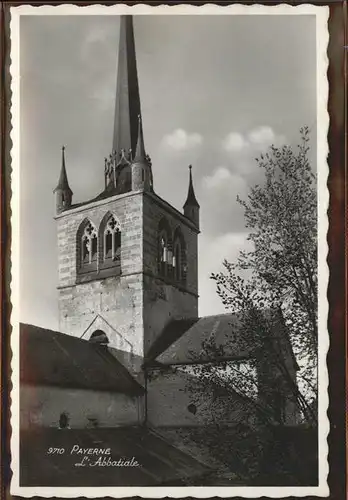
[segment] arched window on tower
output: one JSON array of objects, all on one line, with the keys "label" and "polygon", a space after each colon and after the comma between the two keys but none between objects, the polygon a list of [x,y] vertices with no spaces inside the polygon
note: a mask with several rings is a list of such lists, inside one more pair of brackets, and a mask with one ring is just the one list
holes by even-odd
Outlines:
[{"label": "arched window on tower", "polygon": [[170,236],[170,228],[167,221],[164,217],[160,222],[158,229],[158,270],[160,275],[166,277],[170,277],[172,273],[172,265],[173,261],[172,248],[172,242]]},{"label": "arched window on tower", "polygon": [[174,251],[173,258],[173,279],[177,282],[183,284],[186,282],[187,265],[186,250],[186,246],[184,238],[182,233],[179,227],[174,231],[173,244]]},{"label": "arched window on tower", "polygon": [[180,281],[181,277],[181,246],[179,241],[176,241],[174,244],[173,268],[174,270],[174,277],[176,281]]},{"label": "arched window on tower", "polygon": [[80,274],[89,273],[93,271],[97,270],[98,248],[98,237],[96,228],[93,223],[86,218],[81,224],[77,232],[77,240],[76,244],[77,254],[77,273]]},{"label": "arched window on tower", "polygon": [[168,238],[167,234],[163,231],[160,233],[159,242],[159,270],[161,275],[164,276],[166,275],[167,266],[168,262]]},{"label": "arched window on tower", "polygon": [[104,218],[100,227],[100,245],[101,243],[100,252],[101,257],[100,260],[100,268],[112,268],[115,270],[120,272],[121,268],[121,226],[115,215],[109,213]]}]

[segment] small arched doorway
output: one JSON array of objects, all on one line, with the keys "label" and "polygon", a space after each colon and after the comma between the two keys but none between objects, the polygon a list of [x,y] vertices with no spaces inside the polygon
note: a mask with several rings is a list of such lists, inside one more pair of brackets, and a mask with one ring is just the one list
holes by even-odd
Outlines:
[{"label": "small arched doorway", "polygon": [[89,342],[101,345],[105,345],[109,344],[109,340],[106,334],[103,330],[99,329],[96,329],[91,335],[89,339]]}]

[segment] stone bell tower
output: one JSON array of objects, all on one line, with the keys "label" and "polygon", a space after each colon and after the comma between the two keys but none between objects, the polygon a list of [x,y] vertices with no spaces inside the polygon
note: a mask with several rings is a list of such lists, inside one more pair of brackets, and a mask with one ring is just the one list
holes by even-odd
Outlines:
[{"label": "stone bell tower", "polygon": [[128,369],[139,375],[147,351],[171,319],[197,317],[198,305],[197,278],[197,236],[199,232],[199,206],[194,195],[191,170],[189,181],[189,192],[183,214],[173,207],[154,192],[151,160],[145,149],[137,70],[132,16],[121,16],[115,112],[112,148],[111,154],[103,162],[105,189],[90,201],[72,204],[72,193],[68,184],[63,150],[62,172],[56,189],[57,207],[56,217],[58,237],[58,294],[60,331],[87,340],[102,337],[112,351]]}]

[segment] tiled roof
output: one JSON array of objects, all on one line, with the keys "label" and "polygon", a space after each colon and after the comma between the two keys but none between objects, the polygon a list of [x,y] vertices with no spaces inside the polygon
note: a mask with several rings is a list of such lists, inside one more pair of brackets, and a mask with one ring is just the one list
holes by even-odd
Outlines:
[{"label": "tiled roof", "polygon": [[209,353],[208,345],[212,345],[217,348],[217,352],[221,353],[218,357],[239,358],[249,357],[250,351],[250,342],[245,342],[240,330],[240,320],[236,314],[224,314],[204,317],[198,319],[174,320],[168,324],[160,336],[151,347],[147,357],[149,361],[154,360],[163,364],[178,364],[196,361],[205,361],[216,358],[216,353]]},{"label": "tiled roof", "polygon": [[[257,341],[257,332],[246,332],[243,324],[241,315],[235,314],[220,314],[196,319],[172,320],[165,328],[150,348],[147,354],[147,362],[151,364],[161,364],[165,365],[215,361],[225,359],[234,360],[250,358],[255,354],[255,348],[260,345]],[[274,321],[270,334],[274,343],[285,358],[292,362],[296,371],[298,368],[286,327],[274,311],[273,315]],[[271,312],[265,311],[266,317],[270,318]]]},{"label": "tiled roof", "polygon": [[75,387],[96,390],[112,391],[130,394],[141,394],[143,389],[120,362],[111,354],[106,346],[99,345],[51,330],[27,324],[20,324],[20,372],[21,382],[25,383],[54,385],[62,387]]}]

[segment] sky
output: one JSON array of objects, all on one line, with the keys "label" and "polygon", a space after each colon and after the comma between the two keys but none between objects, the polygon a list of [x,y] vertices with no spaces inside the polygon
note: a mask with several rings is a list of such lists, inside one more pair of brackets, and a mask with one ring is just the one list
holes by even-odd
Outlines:
[{"label": "sky", "polygon": [[[279,15],[137,16],[133,19],[143,124],[146,149],[152,160],[155,192],[181,211],[188,188],[188,165],[192,163],[195,192],[201,208],[201,233],[199,237],[199,312],[201,316],[225,312],[209,274],[222,270],[223,259],[234,261],[240,251],[249,248],[242,209],[236,201],[237,195],[245,199],[250,188],[263,178],[254,158],[273,144],[298,144],[300,126],[308,125],[312,131],[312,145],[316,139],[316,80],[315,17],[310,15],[283,16]],[[20,321],[58,330],[57,273],[57,249],[54,190],[59,177],[62,145],[66,145],[66,166],[74,203],[95,197],[104,187],[104,157],[111,153],[116,82],[119,24],[119,16],[22,16],[20,20]]]}]

